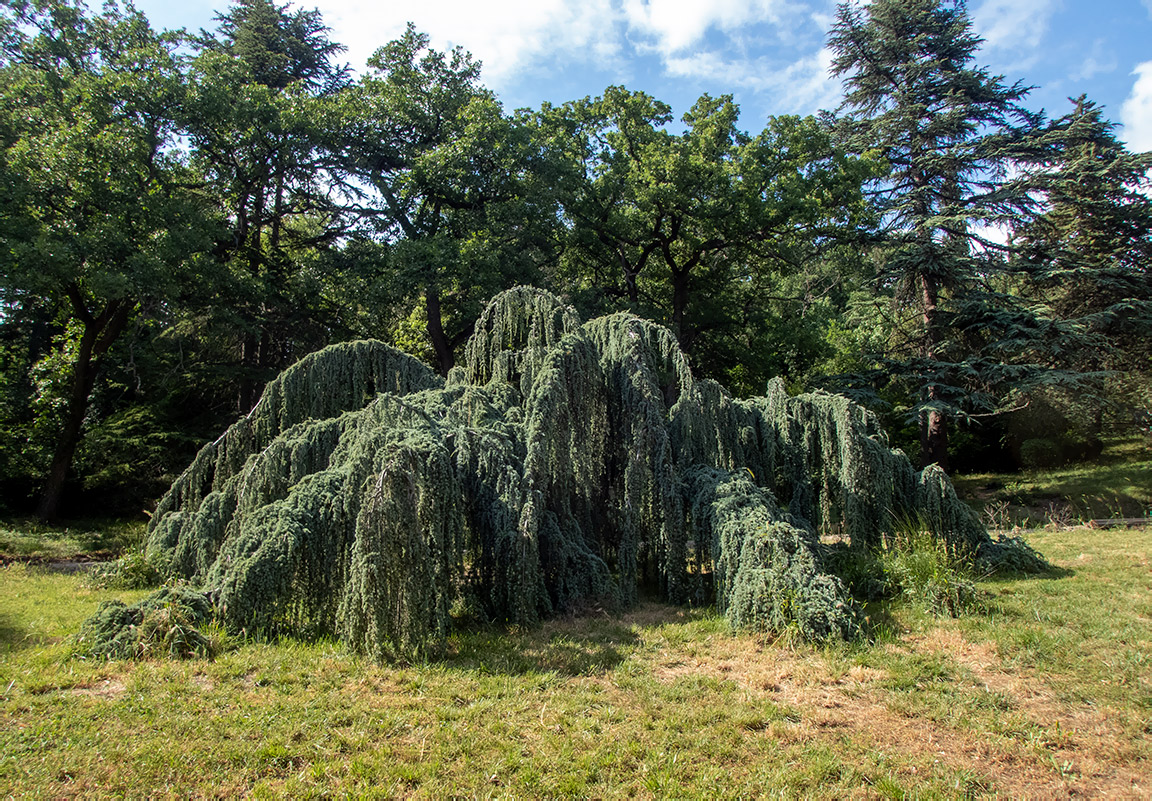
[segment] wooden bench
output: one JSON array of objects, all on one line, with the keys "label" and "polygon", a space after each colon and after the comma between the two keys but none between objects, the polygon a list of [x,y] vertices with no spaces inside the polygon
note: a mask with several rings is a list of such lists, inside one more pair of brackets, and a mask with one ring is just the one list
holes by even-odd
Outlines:
[{"label": "wooden bench", "polygon": [[1152,519],[1145,517],[1131,517],[1129,518],[1095,519],[1088,522],[1088,526],[1092,528],[1103,528],[1126,527],[1145,525],[1152,523]]}]

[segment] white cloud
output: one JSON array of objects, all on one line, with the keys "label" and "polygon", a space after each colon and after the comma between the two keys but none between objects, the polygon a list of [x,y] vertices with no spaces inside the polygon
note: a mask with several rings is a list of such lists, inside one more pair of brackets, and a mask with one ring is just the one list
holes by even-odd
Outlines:
[{"label": "white cloud", "polygon": [[834,53],[826,47],[814,53],[766,76],[763,81],[765,89],[772,92],[778,106],[782,112],[797,113],[812,113],[821,109],[835,109],[842,101],[842,84],[840,80],[832,78],[829,73]]},{"label": "white cloud", "polygon": [[345,58],[358,69],[375,49],[402,33],[408,20],[430,36],[435,49],[461,46],[483,62],[483,82],[498,92],[532,72],[588,66],[622,74],[636,54],[655,56],[669,77],[725,83],[725,91],[747,88],[758,92],[770,92],[790,110],[811,111],[837,101],[839,89],[827,79],[828,58],[823,50],[788,65],[793,47],[770,62],[762,54],[768,38],[777,44],[823,33],[815,27],[820,15],[790,0],[496,0],[433,0],[402,6],[371,0],[321,0],[320,7],[334,39],[349,46]]},{"label": "white cloud", "polygon": [[1143,4],[1148,10],[1150,18],[1152,16],[1152,0],[1143,0]]},{"label": "white cloud", "polygon": [[500,0],[499,4],[477,0],[433,0],[405,5],[381,3],[376,0],[325,0],[321,4],[325,22],[333,29],[332,37],[348,46],[347,59],[358,69],[376,49],[401,34],[408,20],[432,38],[432,46],[442,50],[460,45],[484,63],[484,81],[495,88],[538,59],[566,58],[576,62],[610,63],[621,47],[616,29],[620,14],[612,8],[612,0],[585,0],[576,3],[565,0]]},{"label": "white cloud", "polygon": [[[727,58],[713,50],[666,58],[667,71],[673,76],[708,80],[733,89],[744,89],[760,95],[769,95],[772,101],[771,106],[779,113],[812,113],[818,110],[835,108],[841,100],[841,83],[828,75],[833,56],[829,49],[823,48],[788,65],[762,58],[753,60]],[[756,124],[749,119],[748,125]]]},{"label": "white cloud", "polygon": [[1050,0],[986,0],[971,13],[974,29],[985,41],[984,48],[1011,54],[1012,66],[1018,68],[1030,65],[1040,56],[1039,47],[1047,30],[1049,18],[1055,9],[1055,3]]},{"label": "white cloud", "polygon": [[825,30],[833,18],[790,0],[622,0],[626,39],[637,52],[658,56],[668,77],[712,85],[719,91],[770,98],[772,108],[779,113],[809,113],[838,105],[841,87],[827,76],[832,56],[826,48],[811,51],[809,55],[797,54],[797,48],[814,47],[813,39],[823,40]]},{"label": "white cloud", "polygon": [[[581,72],[611,75],[614,81],[632,84],[653,78],[652,69],[683,86],[708,84],[708,91],[756,95],[781,112],[807,112],[837,104],[839,87],[827,78],[828,54],[821,48],[830,17],[831,0],[631,0],[425,0],[404,4],[365,0],[288,0],[293,8],[319,8],[334,40],[348,47],[342,58],[358,71],[375,50],[402,34],[408,21],[430,36],[432,47],[443,51],[459,45],[483,63],[482,82],[502,96],[561,74],[569,85],[578,85]],[[177,7],[167,0],[136,0],[147,11],[180,8],[188,9],[213,0],[189,0]],[[197,12],[205,25],[207,12]]]},{"label": "white cloud", "polygon": [[1121,107],[1120,116],[1123,127],[1122,135],[1131,150],[1135,152],[1152,151],[1152,61],[1146,61],[1136,66],[1132,74],[1137,76],[1130,94]]},{"label": "white cloud", "polygon": [[1117,66],[1115,58],[1111,58],[1103,60],[1098,59],[1096,55],[1090,55],[1084,60],[1079,68],[1069,76],[1072,80],[1077,81],[1088,80],[1098,74],[1111,72],[1115,70]]},{"label": "white cloud", "polygon": [[589,64],[608,69],[620,68],[628,54],[626,48],[657,56],[671,72],[673,59],[678,62],[676,75],[684,75],[684,65],[705,55],[691,52],[712,32],[726,34],[730,44],[756,25],[771,24],[776,34],[788,35],[790,28],[781,24],[782,14],[798,11],[786,0],[606,0],[431,0],[403,6],[370,0],[323,0],[320,6],[334,39],[348,45],[347,60],[359,68],[376,48],[399,35],[409,20],[430,36],[437,50],[460,45],[484,63],[484,82],[496,89],[522,72],[544,63]]},{"label": "white cloud", "polygon": [[701,41],[711,28],[731,33],[751,24],[780,21],[779,3],[775,0],[712,0],[624,0],[623,9],[630,31],[652,40],[655,49],[666,57],[678,53]]},{"label": "white cloud", "polygon": [[1098,74],[1112,72],[1118,67],[1115,53],[1109,50],[1105,39],[1098,39],[1094,41],[1091,53],[1084,59],[1079,68],[1069,75],[1072,80],[1077,81],[1087,80]]}]

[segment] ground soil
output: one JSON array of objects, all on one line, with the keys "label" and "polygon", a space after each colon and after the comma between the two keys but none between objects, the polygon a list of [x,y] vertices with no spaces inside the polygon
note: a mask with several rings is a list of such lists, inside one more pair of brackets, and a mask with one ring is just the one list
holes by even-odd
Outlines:
[{"label": "ground soil", "polygon": [[[655,669],[657,677],[668,681],[693,673],[738,683],[744,690],[795,712],[795,721],[769,732],[785,741],[826,740],[831,747],[850,741],[865,749],[895,755],[909,785],[916,783],[916,773],[940,765],[977,778],[977,783],[993,794],[1029,798],[1070,798],[1075,797],[1152,798],[1152,777],[1142,770],[1123,729],[1109,718],[1107,710],[1059,700],[1042,676],[1027,674],[1004,664],[991,644],[968,642],[959,632],[937,629],[925,635],[908,635],[889,648],[922,654],[947,655],[969,673],[962,682],[997,693],[1022,729],[1060,733],[1046,741],[998,735],[908,712],[884,685],[890,677],[885,671],[856,665],[841,673],[808,650],[792,651],[742,638],[715,642],[713,651],[687,659],[672,655]],[[653,612],[638,612],[646,625]]]}]

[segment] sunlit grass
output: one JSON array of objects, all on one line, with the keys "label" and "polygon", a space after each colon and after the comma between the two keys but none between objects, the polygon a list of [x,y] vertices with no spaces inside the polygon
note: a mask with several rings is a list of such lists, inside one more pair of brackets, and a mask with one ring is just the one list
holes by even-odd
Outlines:
[{"label": "sunlit grass", "polygon": [[0,520],[0,556],[21,558],[62,559],[84,556],[115,557],[142,545],[146,524],[142,521],[86,521],[72,521],[63,525],[50,525],[27,519]]},{"label": "sunlit grass", "polygon": [[1001,521],[1028,527],[1053,523],[1066,525],[1085,522],[1091,519],[1145,517],[1152,513],[1152,445],[1146,437],[1110,442],[1097,462],[1071,465],[1061,468],[1004,473],[969,474],[955,477],[954,482],[963,496],[986,508],[1001,503],[1009,505]]},{"label": "sunlit grass", "polygon": [[307,795],[754,797],[1048,796],[1069,794],[1146,796],[1152,789],[1152,669],[1152,530],[1030,532],[1029,541],[1057,564],[1059,572],[1038,578],[983,580],[987,610],[954,620],[936,618],[904,600],[873,609],[876,640],[819,650],[733,633],[715,613],[650,604],[621,616],[598,615],[553,621],[528,631],[478,627],[454,635],[439,660],[413,665],[377,665],[329,641],[234,642],[211,661],[87,662],[70,657],[69,637],[102,600],[117,596],[131,603],[143,594],[93,590],[80,578],[17,565],[0,573],[0,793],[51,797],[82,795]]}]

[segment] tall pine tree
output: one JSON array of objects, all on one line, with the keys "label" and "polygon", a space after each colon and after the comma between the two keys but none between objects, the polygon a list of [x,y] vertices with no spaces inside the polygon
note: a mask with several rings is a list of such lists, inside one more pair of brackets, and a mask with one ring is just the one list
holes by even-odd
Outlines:
[{"label": "tall pine tree", "polygon": [[1052,355],[1044,351],[1059,323],[1012,291],[1018,282],[1005,255],[1009,249],[992,232],[1015,226],[1035,212],[1036,199],[1029,191],[1023,168],[1035,159],[1042,119],[1020,106],[1029,89],[1019,83],[1010,85],[973,63],[980,42],[960,0],[878,0],[866,6],[841,4],[829,41],[835,53],[832,72],[844,79],[845,98],[840,123],[847,141],[860,152],[879,149],[892,171],[876,189],[886,223],[887,244],[879,277],[880,288],[892,294],[900,323],[887,353],[877,355],[881,371],[916,395],[910,407],[920,423],[921,461],[948,467],[949,427],[959,415],[996,412],[1006,399],[1034,382],[1054,380]]},{"label": "tall pine tree", "polygon": [[[1120,400],[1125,412],[1146,413],[1152,401],[1152,346],[1146,333],[1152,325],[1152,166],[1152,152],[1132,153],[1114,135],[1115,124],[1107,120],[1098,106],[1083,96],[1073,100],[1073,111],[1053,121],[1045,137],[1049,146],[1047,159],[1035,176],[1036,191],[1045,201],[1045,212],[1017,232],[1018,256],[1029,266],[1032,277],[1029,290],[1044,298],[1058,316],[1082,321],[1086,346],[1070,358],[1083,371],[1107,371],[1112,400]],[[1077,393],[1074,404],[1091,415],[1091,437],[1101,436],[1104,406],[1099,398]]]},{"label": "tall pine tree", "polygon": [[224,297],[212,305],[221,329],[238,331],[240,372],[235,411],[248,413],[264,381],[304,353],[326,344],[332,314],[317,308],[317,292],[304,266],[342,238],[355,223],[342,204],[340,188],[347,176],[332,147],[340,121],[333,109],[337,95],[348,85],[348,68],[336,60],[344,47],[331,41],[318,11],[291,10],[270,0],[237,0],[218,20],[216,33],[202,31],[195,41],[197,51],[189,66],[185,125],[194,165],[206,175],[224,223],[213,253],[232,279]]},{"label": "tall pine tree", "polygon": [[1017,234],[1021,252],[1033,267],[1035,279],[1061,316],[1082,318],[1093,330],[1109,337],[1112,345],[1087,357],[1117,369],[1139,369],[1141,358],[1148,359],[1147,331],[1152,322],[1152,198],[1147,193],[1152,186],[1152,152],[1132,153],[1114,135],[1115,124],[1107,120],[1098,106],[1083,96],[1074,100],[1074,111],[1054,121],[1048,136],[1052,145],[1050,158],[1036,177],[1037,188],[1045,198],[1045,212]]}]

